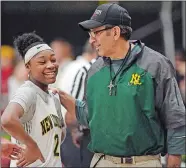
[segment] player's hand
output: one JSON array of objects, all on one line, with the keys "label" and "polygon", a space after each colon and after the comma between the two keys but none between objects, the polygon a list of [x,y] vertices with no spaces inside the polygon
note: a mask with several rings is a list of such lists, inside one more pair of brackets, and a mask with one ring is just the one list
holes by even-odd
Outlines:
[{"label": "player's hand", "polygon": [[5,142],[1,142],[1,156],[12,160],[16,160],[19,159],[20,154],[22,149],[19,145],[11,143],[12,142],[6,141]]},{"label": "player's hand", "polygon": [[42,163],[43,162],[44,164],[45,160],[38,146],[36,145],[38,144],[35,144],[31,146],[25,146],[25,149],[22,150],[21,157],[18,161],[17,164],[18,167],[25,167],[33,163],[37,160],[40,159]]},{"label": "player's hand", "polygon": [[181,164],[181,155],[168,155],[167,163],[167,167],[175,168],[179,168]]}]

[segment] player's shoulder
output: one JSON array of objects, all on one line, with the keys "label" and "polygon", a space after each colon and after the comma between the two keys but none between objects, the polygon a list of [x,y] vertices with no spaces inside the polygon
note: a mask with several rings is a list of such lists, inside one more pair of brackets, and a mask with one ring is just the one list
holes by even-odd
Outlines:
[{"label": "player's shoulder", "polygon": [[58,93],[54,94],[51,90],[49,90],[49,94],[54,100],[55,101],[60,102],[59,94]]},{"label": "player's shoulder", "polygon": [[15,96],[20,96],[18,95],[23,96],[24,94],[24,97],[29,97],[35,99],[36,97],[36,93],[37,93],[35,89],[31,83],[30,81],[25,81],[25,83],[20,86],[15,93],[14,97]]},{"label": "player's shoulder", "polygon": [[17,103],[22,106],[22,107],[26,113],[31,112],[31,113],[35,111],[35,107],[37,99],[37,94],[33,86],[31,85],[35,85],[30,81],[25,81],[25,83],[20,86],[12,97],[12,98],[9,103]]}]

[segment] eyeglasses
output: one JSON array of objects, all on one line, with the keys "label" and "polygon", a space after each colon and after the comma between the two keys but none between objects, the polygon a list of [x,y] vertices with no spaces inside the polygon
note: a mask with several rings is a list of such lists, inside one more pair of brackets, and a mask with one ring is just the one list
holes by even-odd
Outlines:
[{"label": "eyeglasses", "polygon": [[90,37],[96,38],[97,34],[103,31],[114,28],[112,27],[107,27],[105,28],[100,30],[94,31],[90,31],[88,32]]}]

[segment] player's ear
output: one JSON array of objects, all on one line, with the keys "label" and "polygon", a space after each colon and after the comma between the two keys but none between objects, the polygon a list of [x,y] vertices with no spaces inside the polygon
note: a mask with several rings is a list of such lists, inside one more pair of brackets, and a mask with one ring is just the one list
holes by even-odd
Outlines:
[{"label": "player's ear", "polygon": [[29,74],[31,70],[30,63],[27,63],[25,66],[28,73]]}]

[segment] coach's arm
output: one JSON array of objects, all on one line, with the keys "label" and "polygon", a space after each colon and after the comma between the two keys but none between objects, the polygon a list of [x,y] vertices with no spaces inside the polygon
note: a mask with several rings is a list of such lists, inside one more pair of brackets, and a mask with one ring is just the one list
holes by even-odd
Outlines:
[{"label": "coach's arm", "polygon": [[178,86],[175,76],[175,72],[173,67],[170,61],[166,59],[160,63],[161,66],[158,71],[160,74],[158,75],[156,91],[156,109],[158,109],[160,117],[161,123],[167,133],[167,150],[168,156],[167,163],[167,167],[180,167],[181,161],[181,155],[186,153],[185,152],[185,147],[186,137],[185,135],[186,123],[185,119],[186,115],[185,109],[181,95]]},{"label": "coach's arm", "polygon": [[74,98],[70,95],[60,90],[56,90],[58,91],[53,91],[55,92],[53,93],[58,92],[60,99],[62,105],[66,108],[67,112],[65,117],[66,125],[69,127],[73,127],[77,125],[77,121],[81,124],[87,126],[88,128],[87,115],[87,108],[86,104],[82,101],[78,100]]}]

